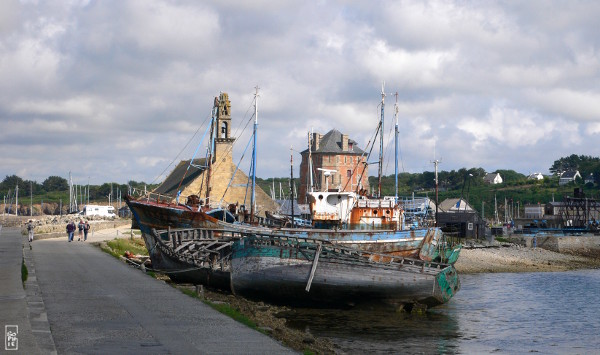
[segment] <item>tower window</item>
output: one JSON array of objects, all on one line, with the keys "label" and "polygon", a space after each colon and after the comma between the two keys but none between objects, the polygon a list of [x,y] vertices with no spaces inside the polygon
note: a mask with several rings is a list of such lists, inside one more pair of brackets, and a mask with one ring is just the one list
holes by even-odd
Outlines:
[{"label": "tower window", "polygon": [[221,138],[228,138],[227,135],[228,135],[227,122],[222,122],[221,129]]}]

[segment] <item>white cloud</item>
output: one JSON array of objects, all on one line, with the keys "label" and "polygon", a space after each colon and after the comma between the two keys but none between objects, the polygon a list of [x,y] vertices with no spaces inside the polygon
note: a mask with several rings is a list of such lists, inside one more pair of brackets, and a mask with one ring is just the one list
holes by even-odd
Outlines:
[{"label": "white cloud", "polygon": [[[79,179],[92,175],[101,181],[153,180],[183,149],[181,160],[192,155],[199,138],[183,147],[210,114],[213,97],[223,91],[230,93],[234,127],[245,125],[252,113],[253,86],[260,85],[259,120],[260,177],[287,176],[290,144],[301,151],[310,128],[323,134],[334,128],[347,134],[364,148],[378,122],[381,82],[386,81],[386,135],[393,122],[394,92],[399,91],[399,116],[404,166],[414,172],[431,168],[434,146],[443,160],[443,170],[475,166],[546,171],[548,162],[573,153],[594,155],[600,120],[600,80],[598,3],[398,1],[385,1],[378,5],[329,1],[318,2],[176,1],[153,0],[121,2],[0,2],[0,134],[0,150],[15,152],[17,157],[0,156],[0,173],[12,174],[32,165],[41,180],[50,175],[66,175],[76,161],[87,161],[85,171],[76,171]],[[237,161],[250,134],[247,128],[235,147],[233,160]]]},{"label": "white cloud", "polygon": [[487,144],[492,144],[496,145],[499,143],[512,147],[518,147],[533,146],[539,143],[539,141],[550,136],[557,128],[553,121],[547,121],[538,115],[509,108],[495,106],[491,108],[487,117],[483,119],[478,119],[473,117],[463,118],[458,122],[457,127],[471,135],[473,139],[464,143],[471,145],[473,149],[477,149]]}]

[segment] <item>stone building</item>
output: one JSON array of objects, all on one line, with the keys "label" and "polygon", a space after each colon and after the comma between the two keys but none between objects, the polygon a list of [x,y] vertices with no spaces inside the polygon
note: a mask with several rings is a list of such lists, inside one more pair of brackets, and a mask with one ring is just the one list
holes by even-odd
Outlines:
[{"label": "stone building", "polygon": [[[221,93],[219,97],[215,97],[215,106],[217,110],[217,117],[213,133],[215,140],[215,145],[210,183],[209,202],[212,207],[220,206],[224,207],[229,204],[245,204],[250,211],[251,190],[246,187],[249,181],[248,177],[242,170],[237,170],[232,158],[232,150],[235,139],[231,137],[231,105],[227,93]],[[175,197],[180,190],[179,201],[184,203],[189,195],[197,195],[202,201],[207,199],[207,189],[206,158],[193,160],[190,166],[190,160],[181,161],[154,192]],[[264,216],[265,211],[277,211],[278,205],[257,185],[255,191],[257,211],[260,216]],[[236,175],[231,182],[234,171]]]},{"label": "stone building", "polygon": [[[369,190],[368,177],[368,168],[363,150],[359,148],[354,140],[334,129],[323,135],[314,132],[310,138],[310,152],[312,159],[312,166],[313,186],[316,191],[326,190],[345,191],[356,191],[361,188]],[[309,163],[309,148],[301,152],[302,160],[300,167],[300,184],[298,192],[298,203],[306,203],[306,194],[310,186]]]}]

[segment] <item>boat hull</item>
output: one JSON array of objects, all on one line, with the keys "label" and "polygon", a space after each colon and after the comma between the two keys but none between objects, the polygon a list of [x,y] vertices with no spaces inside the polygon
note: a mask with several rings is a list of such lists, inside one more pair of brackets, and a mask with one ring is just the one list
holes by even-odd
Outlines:
[{"label": "boat hull", "polygon": [[156,232],[152,231],[148,233],[142,232],[142,236],[149,254],[152,264],[152,270],[166,274],[173,282],[180,283],[188,283],[198,285],[203,285],[214,288],[223,290],[230,291],[230,273],[228,268],[223,270],[213,268],[190,261],[185,260],[175,249],[169,246],[165,241],[161,240],[159,235]]},{"label": "boat hull", "polygon": [[[424,262],[415,264],[413,260],[405,263],[375,262],[372,257],[360,256],[349,257],[330,248],[319,253],[315,248],[307,249],[302,241],[296,244],[285,241],[278,243],[265,243],[253,238],[246,238],[234,244],[231,267],[232,292],[251,298],[264,299],[277,303],[311,304],[332,305],[366,303],[383,303],[395,305],[416,304],[432,307],[445,303],[460,289],[460,282],[456,270],[450,265],[427,266]],[[317,263],[313,262],[318,254]]]},{"label": "boat hull", "polygon": [[184,228],[214,228],[220,226],[220,221],[212,217],[201,211],[197,211],[186,205],[165,203],[149,200],[135,200],[126,195],[125,200],[140,228],[149,233],[151,229]]}]

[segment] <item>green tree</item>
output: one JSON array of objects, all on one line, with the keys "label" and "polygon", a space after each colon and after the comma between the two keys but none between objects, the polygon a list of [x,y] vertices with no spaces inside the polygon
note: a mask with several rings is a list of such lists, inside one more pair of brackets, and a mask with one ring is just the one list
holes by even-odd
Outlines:
[{"label": "green tree", "polygon": [[57,176],[51,176],[44,180],[42,184],[43,189],[47,192],[58,191],[67,191],[69,188],[68,181],[65,179],[61,177]]},{"label": "green tree", "polygon": [[600,163],[600,158],[588,156],[573,154],[567,157],[563,157],[555,161],[551,167],[550,167],[549,171],[555,174],[560,174],[565,171],[570,170],[575,170],[580,169],[591,164],[595,164]]}]

